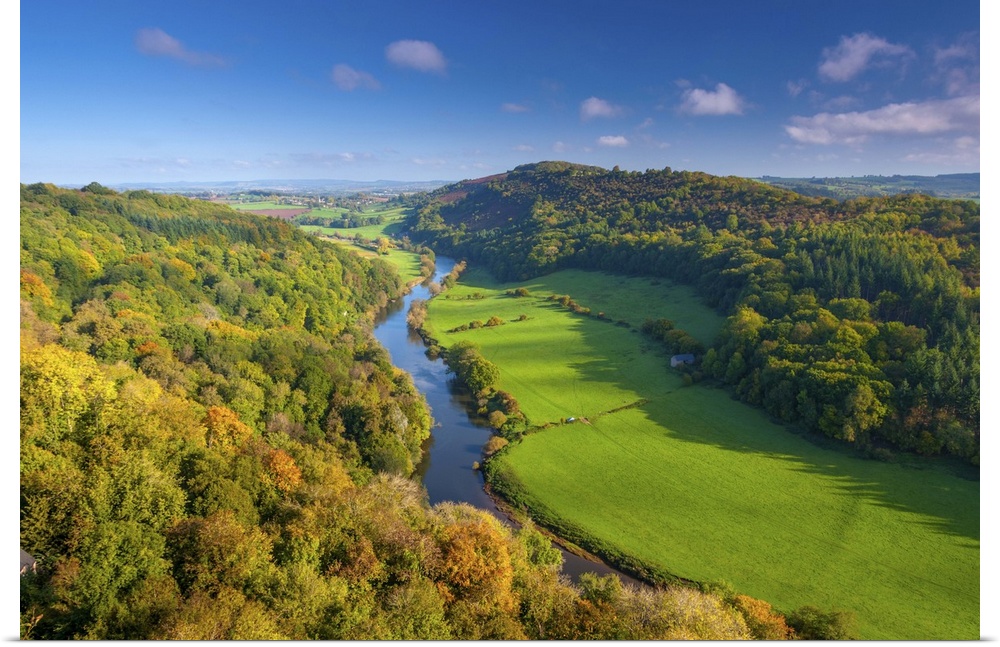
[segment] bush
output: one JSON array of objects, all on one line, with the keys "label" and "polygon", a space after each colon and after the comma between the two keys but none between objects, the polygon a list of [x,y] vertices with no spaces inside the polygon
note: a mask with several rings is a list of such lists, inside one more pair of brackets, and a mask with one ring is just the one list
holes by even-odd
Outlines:
[{"label": "bush", "polygon": [[833,610],[826,612],[812,606],[804,606],[787,615],[787,622],[796,632],[801,640],[857,640],[855,615],[850,611]]},{"label": "bush", "polygon": [[483,450],[486,456],[491,456],[508,445],[509,441],[505,437],[495,435],[490,437]]}]

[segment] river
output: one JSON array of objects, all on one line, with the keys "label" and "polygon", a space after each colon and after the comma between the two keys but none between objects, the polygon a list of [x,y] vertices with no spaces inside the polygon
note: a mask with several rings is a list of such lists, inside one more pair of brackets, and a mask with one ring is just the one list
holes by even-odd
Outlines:
[{"label": "river", "polygon": [[[445,501],[464,502],[488,511],[507,523],[513,523],[485,492],[482,474],[473,468],[473,463],[482,460],[482,448],[493,432],[482,419],[476,421],[470,413],[470,397],[455,386],[454,379],[441,359],[432,360],[427,357],[423,340],[406,325],[406,315],[413,299],[430,299],[430,291],[423,285],[418,285],[403,297],[389,304],[376,320],[374,335],[388,351],[393,364],[411,375],[415,385],[424,395],[431,410],[434,422],[431,437],[426,445],[424,458],[417,468],[415,477],[420,479],[427,491],[431,505]],[[637,583],[634,579],[600,562],[595,562],[563,550],[563,572],[576,581],[581,573],[592,572],[602,575],[615,572],[624,582]],[[438,256],[434,281],[439,281],[451,271],[455,263],[452,259]]]}]

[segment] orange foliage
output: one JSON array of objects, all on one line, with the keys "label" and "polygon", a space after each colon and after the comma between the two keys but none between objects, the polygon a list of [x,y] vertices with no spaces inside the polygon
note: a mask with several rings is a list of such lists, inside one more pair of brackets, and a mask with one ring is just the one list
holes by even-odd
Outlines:
[{"label": "orange foliage", "polygon": [[302,485],[301,472],[294,460],[288,453],[281,449],[277,449],[270,452],[265,460],[271,481],[280,491],[287,493]]},{"label": "orange foliage", "polygon": [[20,289],[26,293],[29,297],[39,297],[43,303],[48,306],[52,306],[52,294],[49,288],[40,277],[26,270],[22,269],[20,272]]},{"label": "orange foliage", "polygon": [[153,341],[146,341],[138,346],[135,351],[136,355],[139,357],[143,357],[147,355],[162,354],[165,350]]},{"label": "orange foliage", "polygon": [[213,406],[208,409],[203,422],[207,430],[206,440],[209,447],[216,445],[222,447],[234,447],[244,444],[252,435],[252,429],[240,420],[237,414],[229,408],[222,406]]},{"label": "orange foliage", "polygon": [[754,638],[760,640],[786,640],[794,638],[794,630],[787,626],[784,616],[775,612],[767,602],[744,595],[737,595],[734,601],[734,606],[742,613],[748,628],[752,633]]}]

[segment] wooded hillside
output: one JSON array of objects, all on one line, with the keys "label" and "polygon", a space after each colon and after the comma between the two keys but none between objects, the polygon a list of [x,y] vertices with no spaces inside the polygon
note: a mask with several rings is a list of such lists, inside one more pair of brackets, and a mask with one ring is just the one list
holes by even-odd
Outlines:
[{"label": "wooded hillside", "polygon": [[[280,221],[237,213],[223,206],[144,192],[114,193],[95,183],[78,192],[38,184],[21,187],[21,279],[20,544],[40,565],[21,579],[21,637],[52,639],[320,639],[699,638],[788,637],[786,622],[763,602],[725,591],[719,596],[690,589],[642,590],[623,587],[617,578],[584,577],[579,587],[570,586],[559,572],[560,554],[529,524],[515,532],[485,512],[452,503],[429,508],[421,486],[408,479],[431,425],[427,407],[407,375],[396,370],[370,333],[371,312],[401,289],[392,269],[309,237]],[[801,614],[803,637],[840,630],[836,614],[818,624],[808,608]]]},{"label": "wooded hillside", "polygon": [[441,253],[467,258],[505,280],[521,280],[569,267],[665,277],[694,286],[707,304],[729,317],[722,334],[701,360],[694,377],[711,376],[730,384],[743,400],[766,409],[774,417],[852,444],[873,456],[891,460],[893,448],[931,455],[945,452],[979,463],[979,204],[910,195],[845,201],[807,197],[749,180],[671,171],[624,172],[558,162],[541,162],[485,179],[461,182],[435,191],[411,222],[409,236]]}]

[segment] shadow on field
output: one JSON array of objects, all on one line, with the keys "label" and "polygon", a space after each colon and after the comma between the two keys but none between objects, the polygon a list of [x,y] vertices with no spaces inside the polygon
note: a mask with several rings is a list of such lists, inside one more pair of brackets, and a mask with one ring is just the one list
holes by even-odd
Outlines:
[{"label": "shadow on field", "polygon": [[[979,486],[975,479],[959,477],[946,461],[915,458],[910,462],[889,463],[857,457],[850,448],[833,446],[835,441],[821,437],[813,439],[770,421],[766,413],[736,400],[728,389],[699,385],[683,387],[678,373],[669,368],[669,359],[657,347],[654,351],[644,336],[635,336],[636,352],[644,354],[654,352],[661,356],[663,374],[644,377],[631,370],[629,356],[606,357],[574,365],[584,380],[614,384],[624,389],[635,389],[646,402],[636,407],[648,420],[675,440],[711,445],[721,450],[781,461],[786,470],[819,476],[837,494],[904,513],[913,513],[922,517],[908,522],[931,527],[934,531],[970,539],[966,546],[977,551],[980,534],[979,505]],[[614,323],[579,315],[581,333],[596,347],[602,347],[600,339]],[[651,456],[630,455],[628,459],[643,462],[654,460]],[[794,525],[794,517],[786,520]],[[979,473],[974,467],[968,472]]]}]

